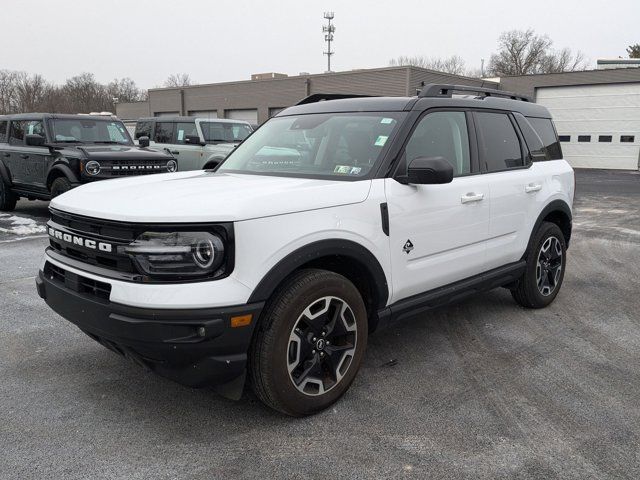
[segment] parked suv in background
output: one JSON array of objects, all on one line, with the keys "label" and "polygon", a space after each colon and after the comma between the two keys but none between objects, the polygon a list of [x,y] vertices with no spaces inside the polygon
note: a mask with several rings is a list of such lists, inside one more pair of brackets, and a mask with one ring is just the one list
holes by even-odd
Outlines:
[{"label": "parked suv in background", "polygon": [[122,123],[114,117],[86,115],[74,115],[34,113],[0,116],[0,210],[8,211],[14,209],[19,197],[48,200],[83,183],[124,176],[176,171],[177,163],[174,158],[165,152],[161,153],[135,146]]},{"label": "parked suv in background", "polygon": [[84,186],[53,200],[48,228],[51,241],[36,283],[40,296],[55,310],[105,346],[169,378],[190,386],[216,385],[226,396],[240,396],[247,371],[258,397],[273,408],[291,415],[307,415],[329,406],[349,388],[364,357],[368,336],[381,319],[408,317],[487,289],[506,286],[520,305],[534,309],[549,305],[561,289],[572,225],[573,171],[563,156],[548,109],[507,92],[449,85],[427,85],[416,98],[351,98],[323,101],[315,95],[274,116],[237,148],[215,171],[186,172]]},{"label": "parked suv in background", "polygon": [[207,117],[155,117],[138,119],[136,126],[135,137],[136,141],[142,137],[150,137],[150,148],[161,151],[165,150],[180,159],[180,171],[214,168],[220,164],[236,146],[251,134],[253,130],[249,123],[241,121],[222,119],[214,119]]}]

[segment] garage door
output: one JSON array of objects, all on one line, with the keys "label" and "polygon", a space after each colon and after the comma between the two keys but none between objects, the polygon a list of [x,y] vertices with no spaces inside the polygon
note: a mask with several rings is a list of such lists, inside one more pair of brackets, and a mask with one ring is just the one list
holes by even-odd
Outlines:
[{"label": "garage door", "polygon": [[216,118],[218,117],[217,112],[217,110],[190,110],[188,113],[189,116],[194,116],[208,118]]},{"label": "garage door", "polygon": [[229,119],[246,121],[252,124],[257,124],[258,113],[256,109],[233,109],[231,110],[225,110],[225,117]]},{"label": "garage door", "polygon": [[536,94],[536,101],[549,109],[553,116],[559,134],[561,138],[564,157],[575,167],[590,168],[625,169],[638,170],[640,158],[640,83],[620,84],[554,87],[538,88]]}]

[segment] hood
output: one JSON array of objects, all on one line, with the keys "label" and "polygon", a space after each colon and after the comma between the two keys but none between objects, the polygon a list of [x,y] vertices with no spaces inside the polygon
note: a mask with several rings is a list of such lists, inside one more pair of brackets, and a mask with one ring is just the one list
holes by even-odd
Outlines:
[{"label": "hood", "polygon": [[193,171],[177,173],[141,176],[91,183],[75,188],[51,201],[52,208],[84,216],[130,222],[151,223],[165,222],[169,223],[237,221],[304,211],[362,202],[367,198],[372,180],[348,181],[339,181]]},{"label": "hood", "polygon": [[160,152],[149,149],[142,149],[136,146],[116,145],[81,145],[75,148],[83,152],[89,159],[98,161],[107,160],[161,160],[166,161],[169,156],[166,152]]}]

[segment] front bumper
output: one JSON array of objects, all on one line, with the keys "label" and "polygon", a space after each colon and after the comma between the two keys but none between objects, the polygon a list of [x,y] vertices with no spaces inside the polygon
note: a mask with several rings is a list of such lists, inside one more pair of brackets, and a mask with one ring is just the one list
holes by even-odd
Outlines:
[{"label": "front bumper", "polygon": [[[195,387],[229,384],[244,378],[247,356],[254,328],[264,304],[260,303],[229,307],[188,309],[156,309],[125,306],[91,294],[85,287],[79,288],[80,282],[76,274],[69,272],[63,277],[45,274],[41,269],[36,281],[38,293],[55,312],[76,325],[91,337],[108,348],[161,375],[184,385]],[[231,317],[252,314],[252,320],[249,325],[235,328],[231,328]]]}]

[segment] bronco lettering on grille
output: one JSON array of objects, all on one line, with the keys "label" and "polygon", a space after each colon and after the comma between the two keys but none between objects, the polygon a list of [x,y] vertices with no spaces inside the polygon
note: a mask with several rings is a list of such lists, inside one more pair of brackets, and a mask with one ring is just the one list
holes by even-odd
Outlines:
[{"label": "bronco lettering on grille", "polygon": [[97,241],[59,231],[49,226],[48,230],[49,236],[70,244],[82,246],[89,249],[110,253],[113,251],[113,246],[109,243]]}]

